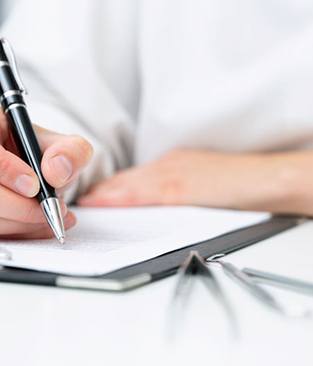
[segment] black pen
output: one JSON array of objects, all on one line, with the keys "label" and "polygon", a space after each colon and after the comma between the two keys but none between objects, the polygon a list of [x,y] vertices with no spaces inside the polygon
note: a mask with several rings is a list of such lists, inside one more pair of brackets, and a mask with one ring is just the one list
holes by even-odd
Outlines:
[{"label": "black pen", "polygon": [[41,171],[41,164],[42,154],[28,114],[23,95],[26,91],[20,79],[15,60],[14,54],[7,40],[0,38],[0,102],[7,119],[20,155],[25,162],[30,165],[37,175],[40,183],[40,189],[37,196],[46,218],[57,239],[63,244],[65,239],[64,225],[59,202],[54,189],[45,180]]}]

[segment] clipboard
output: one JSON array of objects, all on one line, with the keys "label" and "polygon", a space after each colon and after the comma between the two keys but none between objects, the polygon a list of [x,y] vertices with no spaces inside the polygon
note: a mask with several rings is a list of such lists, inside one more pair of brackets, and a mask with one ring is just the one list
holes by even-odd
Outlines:
[{"label": "clipboard", "polygon": [[104,275],[84,277],[61,275],[54,273],[5,267],[0,270],[0,282],[58,287],[65,288],[119,292],[131,290],[165,278],[172,275],[176,274],[180,266],[184,261],[192,250],[197,252],[204,258],[208,258],[218,253],[229,254],[236,251],[257,243],[301,224],[305,219],[293,216],[274,216],[262,222],[227,233],[208,240],[195,243],[184,247],[126,267],[111,272]]}]

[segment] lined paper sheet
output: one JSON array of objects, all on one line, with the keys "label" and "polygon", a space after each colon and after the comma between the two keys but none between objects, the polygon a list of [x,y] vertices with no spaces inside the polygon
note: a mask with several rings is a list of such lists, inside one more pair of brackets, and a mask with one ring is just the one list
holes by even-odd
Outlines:
[{"label": "lined paper sheet", "polygon": [[78,223],[76,227],[67,233],[66,244],[60,245],[56,240],[14,241],[0,241],[0,247],[4,247],[12,253],[12,261],[0,259],[0,264],[24,268],[75,275],[96,275],[103,274],[127,265],[133,264],[176,249],[189,245],[198,241],[209,239],[230,231],[262,221],[270,216],[266,213],[243,212],[193,207],[150,207],[148,208],[107,208],[95,209],[75,208],[74,211],[78,219]]}]

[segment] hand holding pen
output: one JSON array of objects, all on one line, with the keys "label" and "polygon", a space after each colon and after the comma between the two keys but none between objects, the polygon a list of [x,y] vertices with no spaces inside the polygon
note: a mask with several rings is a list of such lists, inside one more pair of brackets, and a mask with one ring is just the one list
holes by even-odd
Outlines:
[{"label": "hand holding pen", "polygon": [[[57,197],[54,189],[65,189],[77,176],[79,172],[88,162],[92,153],[92,149],[88,142],[79,136],[67,136],[59,134],[31,125],[23,97],[24,90],[17,72],[15,61],[6,42],[1,39],[0,46],[0,99],[2,112],[0,108],[0,238],[9,239],[24,239],[47,238],[54,235],[62,242],[64,238],[64,231],[75,224],[75,217]],[[50,216],[58,222],[49,222]],[[22,135],[26,130],[27,136]],[[28,144],[32,146],[24,146]]]}]

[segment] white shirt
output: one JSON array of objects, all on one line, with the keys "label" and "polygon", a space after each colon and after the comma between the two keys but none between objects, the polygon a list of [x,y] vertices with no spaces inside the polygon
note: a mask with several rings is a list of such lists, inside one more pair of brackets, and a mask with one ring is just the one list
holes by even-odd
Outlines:
[{"label": "white shirt", "polygon": [[95,148],[95,155],[91,164],[79,180],[79,190],[83,191],[93,182],[131,164],[137,164],[157,158],[168,150],[179,147],[204,148],[217,151],[272,151],[311,148],[313,140],[313,2],[308,0],[166,0],[20,0],[0,33],[10,40],[17,52],[22,75],[30,93],[29,103],[34,121],[43,126],[66,133],[82,134],[91,140]]}]

